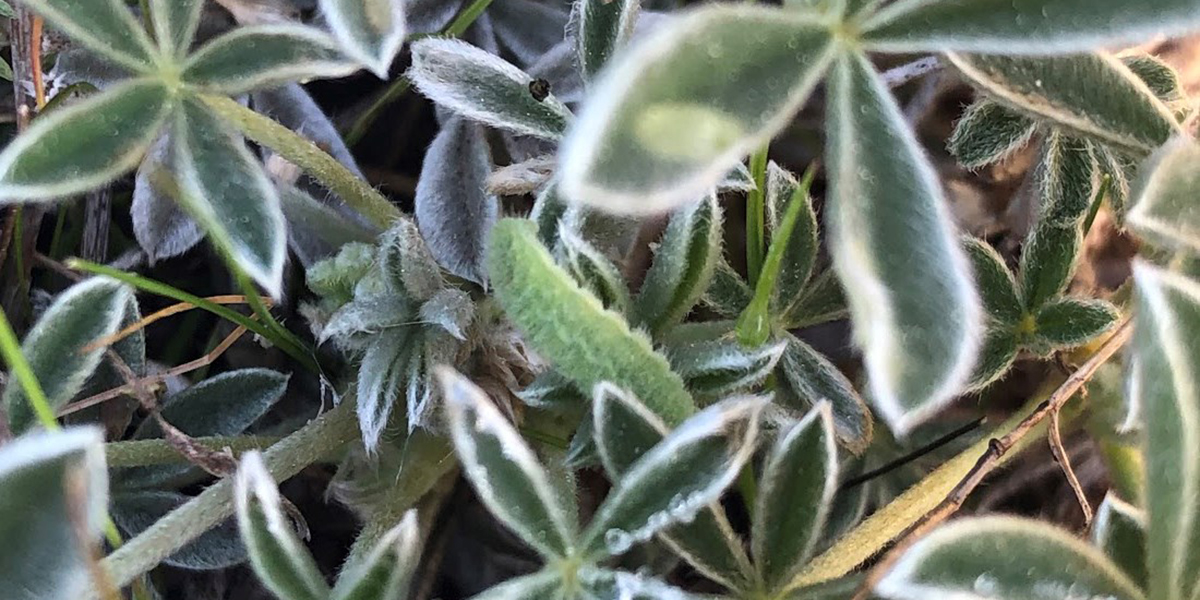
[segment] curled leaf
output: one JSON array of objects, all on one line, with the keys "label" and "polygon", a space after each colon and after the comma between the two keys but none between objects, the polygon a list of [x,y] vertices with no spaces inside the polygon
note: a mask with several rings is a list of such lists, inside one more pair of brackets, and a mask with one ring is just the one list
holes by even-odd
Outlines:
[{"label": "curled leaf", "polygon": [[949,151],[965,169],[975,169],[1000,161],[1028,144],[1037,129],[1037,122],[990,100],[984,99],[972,104],[957,123],[947,146]]}]

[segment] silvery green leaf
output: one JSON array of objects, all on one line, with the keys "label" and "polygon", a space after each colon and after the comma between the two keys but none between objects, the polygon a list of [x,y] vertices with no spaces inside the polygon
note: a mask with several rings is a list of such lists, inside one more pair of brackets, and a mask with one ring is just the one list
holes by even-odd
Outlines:
[{"label": "silvery green leaf", "polygon": [[1107,192],[1109,206],[1119,223],[1123,223],[1132,192],[1132,181],[1140,162],[1123,155],[1118,154],[1107,147],[1099,144],[1092,144],[1092,151],[1099,164],[1101,173],[1109,178]]},{"label": "silvery green leaf", "polygon": [[594,434],[594,427],[591,420],[585,418],[581,422],[573,436],[564,457],[564,466],[575,469],[596,468],[602,467]]},{"label": "silvery green leaf", "polygon": [[971,264],[984,308],[989,317],[1001,323],[1009,324],[1016,323],[1024,315],[1024,310],[1014,275],[998,252],[985,241],[967,235],[963,240],[963,247]]},{"label": "silvery green leaf", "polygon": [[870,17],[861,26],[866,43],[871,50],[891,52],[966,51],[1042,55],[1086,51],[1141,42],[1153,37],[1178,35],[1200,28],[1200,17],[1192,0],[1163,0],[1155,4],[1152,11],[1143,10],[1141,6],[1118,0],[1048,0],[1036,2],[1014,2],[1010,0],[901,0],[890,4]]},{"label": "silvery green leaf", "polygon": [[598,250],[569,228],[561,227],[558,237],[563,258],[563,265],[580,286],[591,292],[605,308],[620,313],[625,313],[630,304],[628,286],[618,267]]},{"label": "silvery green leaf", "polygon": [[361,242],[352,242],[342,247],[334,257],[320,261],[306,271],[306,284],[316,294],[337,307],[352,300],[356,284],[374,268],[376,249],[373,245]]},{"label": "silvery green leaf", "polygon": [[464,2],[463,0],[409,0],[406,7],[408,28],[415,34],[424,33],[434,33],[441,30],[452,21],[459,12]]},{"label": "silvery green leaf", "polygon": [[1032,312],[1063,292],[1067,287],[1074,273],[1082,240],[1082,233],[1079,225],[1060,226],[1039,222],[1025,242],[1021,257],[1019,274],[1024,304],[1027,311]]},{"label": "silvery green leaf", "polygon": [[980,390],[1002,378],[1008,371],[1016,359],[1020,349],[1021,341],[1019,334],[1012,329],[1012,325],[1004,324],[996,324],[986,333],[973,374],[968,383],[967,390],[972,391]]},{"label": "silvery green leaf", "polygon": [[110,88],[136,76],[133,72],[85,48],[71,48],[61,52],[55,57],[53,66],[45,77],[47,86],[46,95],[52,98],[69,86],[79,83],[87,83],[101,90]]},{"label": "silvery green leaf", "polygon": [[599,567],[590,566],[580,570],[579,579],[585,593],[591,598],[607,598],[625,600],[699,600],[707,597],[686,592],[650,575],[610,570]]},{"label": "silvery green leaf", "polygon": [[872,437],[873,431],[872,416],[865,402],[845,375],[823,355],[788,332],[783,338],[788,341],[777,370],[777,381],[781,389],[777,397],[778,402],[801,413],[807,412],[824,402],[829,404],[837,440],[853,453],[858,454],[865,450]]},{"label": "silvery green leaf", "polygon": [[204,233],[197,222],[193,219],[166,193],[156,188],[152,175],[163,168],[169,170],[173,160],[170,155],[173,144],[168,133],[164,133],[152,146],[137,170],[132,198],[131,215],[135,237],[151,264],[163,259],[180,255],[188,251],[203,239]]},{"label": "silvery green leaf", "polygon": [[421,305],[418,315],[422,323],[440,328],[453,337],[464,342],[476,314],[475,305],[468,292],[455,288],[447,288],[438,292],[431,298]]},{"label": "silvery green leaf", "polygon": [[588,556],[621,555],[635,544],[647,540],[671,526],[694,521],[696,515],[718,499],[723,491],[734,481],[753,452],[758,428],[758,419],[766,400],[760,397],[741,397],[720,402],[689,418],[630,467],[597,511],[590,524],[581,536],[579,545]]},{"label": "silvery green leaf", "polygon": [[850,575],[845,577],[831,581],[801,588],[790,592],[785,596],[785,600],[851,600],[862,585],[861,575]]},{"label": "silvery green leaf", "polygon": [[[161,413],[165,420],[190,436],[230,436],[242,433],[267,412],[285,394],[290,376],[272,370],[259,368],[245,368],[209,377],[165,400]],[[161,436],[161,431],[156,421],[148,420],[135,432],[137,440]]]},{"label": "silvery green leaf", "polygon": [[518,395],[526,405],[542,408],[577,406],[582,406],[586,405],[586,399],[569,380],[554,370],[550,369],[537,375],[531,383],[523,388]]},{"label": "silvery green leaf", "polygon": [[1098,165],[1090,149],[1090,144],[1085,140],[1054,132],[1049,135],[1043,146],[1043,152],[1036,171],[1041,199],[1039,218],[1056,225],[1065,226],[1080,223],[1086,216],[1099,184],[1096,177]]},{"label": "silvery green leaf", "polygon": [[407,74],[418,90],[439,105],[465,117],[495,127],[519,133],[553,140],[561,137],[572,117],[569,109],[551,94],[542,97],[531,76],[502,59],[462,41],[442,38],[426,38],[412,44],[413,63]]},{"label": "silvery green leaf", "polygon": [[[119,328],[133,295],[128,287],[114,280],[102,277],[93,277],[74,285],[58,295],[23,340],[21,351],[42,387],[51,408],[57,410],[75,396],[100,363],[106,346],[81,351],[96,340],[114,334]],[[8,417],[9,430],[15,434],[21,434],[37,424],[37,419],[21,386],[14,379],[7,385],[1,398]]]},{"label": "silvery green leaf", "polygon": [[[770,244],[784,243],[786,248],[777,278],[774,295],[780,306],[789,307],[799,299],[811,277],[819,249],[817,216],[810,197],[806,193],[801,196],[795,196],[800,185],[790,173],[772,162],[768,165],[766,199],[767,216],[770,224]],[[792,208],[792,202],[797,202],[795,222],[786,241],[782,236],[785,217]]]},{"label": "silvery green leaf", "polygon": [[281,291],[287,232],[276,189],[240,138],[211,112],[193,100],[186,100],[176,114],[171,137],[174,144],[175,174],[181,191],[178,199],[206,231],[210,239],[232,257],[246,273],[274,297],[278,297]]},{"label": "silvery green leaf", "polygon": [[363,337],[371,337],[387,329],[413,325],[417,320],[413,305],[410,301],[400,295],[386,294],[354,299],[335,311],[322,329],[318,338],[319,343],[332,339],[348,348],[357,347]]},{"label": "silvery green leaf", "polygon": [[1024,115],[988,99],[983,99],[972,104],[956,124],[952,135],[947,144],[948,150],[965,169],[976,169],[1000,161],[1027,145],[1037,129],[1037,123]]},{"label": "silvery green leaf", "polygon": [[157,52],[148,35],[121,0],[24,0],[22,4],[45,19],[52,26],[83,46],[117,63],[139,72],[148,73],[154,71]]},{"label": "silvery green leaf", "polygon": [[571,555],[575,544],[574,524],[566,517],[571,511],[562,504],[564,498],[555,492],[548,478],[548,473],[514,427],[482,391],[460,374],[443,366],[437,373],[446,401],[453,441],[467,477],[473,485],[480,499],[494,515],[532,547],[545,556],[559,558]]},{"label": "silvery green leaf", "polygon": [[317,200],[307,193],[293,186],[279,186],[282,213],[287,221],[289,246],[304,267],[308,268],[319,261],[335,255],[339,249],[350,243],[365,243],[374,241],[378,232],[364,226],[356,219],[347,218],[343,212]]},{"label": "silvery green leaf", "polygon": [[1133,55],[1122,57],[1122,62],[1140,79],[1144,82],[1159,99],[1166,103],[1171,104],[1186,99],[1179,73],[1169,65],[1157,57],[1150,55]]},{"label": "silvery green leaf", "polygon": [[546,248],[553,248],[557,245],[560,228],[560,224],[566,215],[568,206],[558,191],[558,184],[552,180],[537,196],[529,218],[536,224],[539,239]]},{"label": "silvery green leaf", "polygon": [[653,262],[632,307],[633,321],[654,332],[660,332],[684,319],[708,288],[721,253],[722,211],[715,195],[710,193],[701,200],[681,207],[673,213],[654,256]]},{"label": "silvery green leaf", "polygon": [[641,6],[641,0],[583,0],[576,2],[571,26],[575,28],[577,64],[585,79],[591,80],[609,60],[617,49],[625,43],[632,34]]},{"label": "silvery green leaf", "polygon": [[358,368],[356,392],[357,396],[356,408],[364,447],[370,452],[374,451],[393,411],[408,372],[407,365],[412,352],[419,352],[415,327],[398,327],[385,330],[370,341],[363,355]]},{"label": "silvery green leaf", "polygon": [[927,600],[931,598],[960,598],[964,600],[1016,599],[1029,600],[1059,600],[1070,597],[1140,600],[1146,597],[1134,584],[1097,550],[1065,531],[1048,524],[1008,517],[984,517],[957,520],[940,527],[911,546],[875,588],[877,594],[893,600]]},{"label": "silvery green leaf", "polygon": [[331,600],[398,600],[407,596],[410,582],[420,559],[420,533],[416,510],[408,510],[398,525],[387,532],[363,561],[340,575],[331,595]]},{"label": "silvery green leaf", "polygon": [[722,257],[715,266],[713,275],[708,287],[702,299],[705,305],[722,316],[728,318],[737,318],[752,300],[753,293],[745,279]]},{"label": "silvery green leaf", "polygon": [[738,162],[734,167],[717,185],[718,192],[729,191],[734,191],[747,192],[756,188],[756,184],[746,164]]},{"label": "silvery green leaf", "polygon": [[1123,501],[1110,491],[1098,509],[1091,531],[1091,542],[1099,548],[1137,584],[1144,587],[1147,581],[1147,567],[1146,558],[1147,540],[1146,535],[1147,517],[1144,511]]},{"label": "silvery green leaf", "polygon": [[403,44],[406,33],[406,3],[402,0],[321,0],[320,5],[321,12],[344,53],[365,66],[381,79],[387,79],[390,65]]},{"label": "silvery green leaf", "polygon": [[416,190],[415,215],[421,233],[433,255],[444,268],[454,275],[485,285],[487,275],[483,263],[487,237],[498,216],[498,200],[485,191],[486,180],[492,169],[491,158],[483,130],[478,124],[460,118],[447,121],[426,152]]},{"label": "silvery green leaf", "polygon": [[779,340],[756,347],[746,347],[740,344],[732,334],[723,337],[677,344],[666,343],[664,350],[675,372],[679,373],[694,396],[702,400],[718,399],[737,392],[749,391],[765,381],[775,368],[787,346],[787,340]]},{"label": "silvery green leaf", "polygon": [[[857,345],[863,350],[872,402],[897,435],[902,435],[937,412],[955,397],[971,374],[982,329],[982,315],[969,268],[951,221],[941,183],[883,81],[863,54],[842,56],[835,67],[829,84],[828,137],[827,156],[831,186],[827,216],[834,266],[847,293]],[[923,267],[914,270],[914,256]]]},{"label": "silvery green leaf", "polygon": [[588,206],[570,203],[563,218],[563,226],[576,232],[606,256],[615,261],[620,262],[627,256],[643,223],[639,219],[621,215],[616,215],[597,210]]},{"label": "silvery green leaf", "polygon": [[203,0],[152,0],[149,5],[149,12],[156,39],[163,52],[177,60],[185,56],[194,39],[200,22],[204,4]]},{"label": "silvery green leaf", "polygon": [[[1151,152],[1180,129],[1169,108],[1158,99],[1146,84],[1119,60],[1107,54],[1097,53],[1033,58],[992,55],[951,54],[946,57],[964,76],[995,100],[1011,108],[1130,152],[1145,154]],[[1102,95],[1095,94],[1098,85],[1106,92]]]},{"label": "silvery green leaf", "polygon": [[752,522],[752,547],[759,573],[768,589],[778,590],[787,585],[795,574],[807,564],[824,529],[838,481],[837,447],[834,441],[833,423],[829,405],[823,401],[800,421],[781,433],[769,451],[764,465]]},{"label": "silvery green leaf", "polygon": [[552,48],[564,40],[570,14],[566,9],[566,3],[542,2],[531,0],[506,0],[489,7],[488,13],[492,23],[497,40],[515,57],[520,65],[524,67],[532,64]]},{"label": "silvery green leaf", "polygon": [[403,218],[396,221],[388,231],[380,238],[379,267],[387,276],[393,291],[404,294],[417,301],[426,301],[447,284],[425,239],[421,235],[417,225],[411,219]]},{"label": "silvery green leaf", "polygon": [[743,4],[716,4],[691,11],[638,42],[606,69],[560,151],[560,173],[565,196],[616,213],[641,214],[662,212],[693,200],[711,190],[743,157],[783,128],[822,78],[834,52],[830,34],[822,16]]},{"label": "silvery green leaf", "polygon": [[1047,303],[1040,308],[1036,315],[1036,339],[1041,343],[1056,349],[1077,347],[1093,340],[1112,328],[1120,318],[1120,311],[1107,301],[1091,299],[1064,297]]},{"label": "silvery green leaf", "polygon": [[1194,251],[1200,250],[1200,206],[1195,201],[1197,192],[1200,188],[1200,173],[1194,168],[1200,158],[1200,143],[1185,135],[1162,147],[1147,164],[1134,188],[1134,204],[1127,216],[1127,223],[1136,232],[1157,244]]},{"label": "silvery green leaf", "polygon": [[335,42],[322,31],[307,26],[274,24],[240,27],[207,43],[190,56],[183,66],[182,78],[184,83],[206,91],[234,96],[259,88],[276,87],[287,82],[316,77],[331,78],[345,76],[355,71],[359,67],[340,53]]},{"label": "silvery green leaf", "polygon": [[1146,481],[1145,506],[1149,519],[1146,538],[1150,598],[1191,598],[1197,586],[1196,565],[1200,563],[1200,530],[1196,518],[1198,506],[1196,490],[1200,484],[1200,463],[1190,459],[1200,453],[1200,441],[1195,434],[1194,424],[1200,421],[1195,371],[1200,361],[1195,343],[1197,326],[1200,322],[1200,285],[1193,280],[1137,261],[1134,265],[1136,312],[1132,355],[1136,365],[1130,387],[1132,404],[1139,407],[1146,433],[1144,447]]},{"label": "silvery green leaf", "polygon": [[833,269],[829,269],[813,277],[800,296],[788,308],[781,320],[789,329],[798,329],[824,323],[845,319],[848,315],[847,301],[840,282]]},{"label": "silvery green leaf", "polygon": [[[230,519],[194,539],[163,561],[167,565],[183,569],[205,571],[221,569],[240,564],[247,560],[247,551],[240,538],[236,522]],[[116,525],[131,537],[140,534],[172,511],[189,501],[191,497],[176,492],[149,490],[121,493],[113,498],[112,517]]]},{"label": "silvery green leaf", "polygon": [[129,81],[35,120],[28,129],[8,144],[0,155],[0,204],[9,201],[52,200],[59,197],[88,191],[124,174],[134,168],[158,136],[172,103],[166,89],[157,80],[142,79]]},{"label": "silvery green leaf", "polygon": [[248,551],[251,563],[259,580],[279,598],[289,600],[327,600],[330,591],[313,558],[297,537],[283,511],[279,492],[259,453],[251,452],[243,455],[235,480],[236,511],[242,539]]},{"label": "silvery green leaf", "polygon": [[471,600],[556,600],[560,598],[559,589],[562,584],[562,575],[556,571],[544,570],[536,573],[517,577],[498,584],[472,597]]},{"label": "silvery green leaf", "polygon": [[[54,433],[33,433],[6,444],[0,452],[0,511],[5,517],[0,523],[0,533],[9,547],[0,560],[0,579],[3,583],[6,597],[15,600],[71,600],[79,598],[93,588],[88,564],[93,558],[81,546],[81,542],[91,544],[99,541],[105,519],[108,491],[102,434],[97,428],[80,428]],[[81,518],[86,540],[80,540],[70,518],[72,510]],[[80,482],[83,495],[74,499],[68,492],[67,483],[72,480]]]}]

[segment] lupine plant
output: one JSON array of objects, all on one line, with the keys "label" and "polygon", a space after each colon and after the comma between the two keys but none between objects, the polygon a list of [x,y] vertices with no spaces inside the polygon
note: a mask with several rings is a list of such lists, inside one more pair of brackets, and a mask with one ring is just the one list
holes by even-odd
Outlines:
[{"label": "lupine plant", "polygon": [[[1196,597],[1197,436],[1200,215],[1200,156],[1192,92],[1171,65],[1132,45],[1200,30],[1196,0],[786,0],[781,3],[643,3],[638,0],[29,0],[0,3],[0,17],[13,22],[9,43],[18,132],[0,153],[0,354],[5,362],[0,423],[0,595],[21,600],[200,598],[233,580],[223,597],[295,600],[728,598],[742,600],[1106,598],[1180,600]],[[1017,454],[1045,436],[1085,523],[975,514],[943,524],[954,512],[986,513],[973,491],[1002,466],[1039,460]],[[959,216],[944,174],[1009,166],[1022,170],[1020,190],[1004,203],[1030,216],[999,242]],[[933,147],[905,109],[912,83],[950,85],[971,96]],[[1103,291],[1077,277],[1087,241],[1099,245],[1117,233],[1138,242],[1129,284]],[[64,231],[76,220],[122,256],[59,260],[85,245]],[[1091,380],[1108,363],[1128,380],[1118,407]],[[1075,457],[1116,440],[1099,476],[1074,468]],[[379,155],[416,156],[394,174]],[[208,340],[190,341],[201,323],[215,322]],[[189,324],[162,335],[162,319]]]}]

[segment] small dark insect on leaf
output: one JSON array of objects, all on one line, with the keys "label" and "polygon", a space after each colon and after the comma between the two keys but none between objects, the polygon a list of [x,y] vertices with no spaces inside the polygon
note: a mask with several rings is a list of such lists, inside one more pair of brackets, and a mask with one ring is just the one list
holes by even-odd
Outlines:
[{"label": "small dark insect on leaf", "polygon": [[529,82],[529,90],[532,97],[539,102],[545,100],[550,94],[550,84],[546,79],[538,78]]}]

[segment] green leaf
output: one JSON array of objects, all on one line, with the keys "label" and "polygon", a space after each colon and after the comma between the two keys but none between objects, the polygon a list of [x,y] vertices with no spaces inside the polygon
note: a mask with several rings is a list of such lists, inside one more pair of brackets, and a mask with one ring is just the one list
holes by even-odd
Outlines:
[{"label": "green leaf", "polygon": [[156,53],[149,37],[121,0],[22,0],[22,4],[45,19],[52,26],[83,46],[112,61],[138,72],[148,73],[154,70]]},{"label": "green leaf", "polygon": [[745,279],[722,257],[717,261],[709,286],[702,298],[703,304],[725,318],[735,318],[740,315],[747,305],[751,302],[753,293]]},{"label": "green leaf", "polygon": [[715,186],[746,155],[783,128],[822,78],[834,51],[825,17],[808,13],[786,12],[775,8],[726,4],[702,7],[674,20],[620,56],[597,82],[590,98],[560,150],[560,173],[565,196],[612,212],[638,214],[661,212],[698,198]]},{"label": "green leaf", "polygon": [[[784,244],[784,252],[773,296],[779,306],[788,307],[799,299],[813,272],[819,248],[817,215],[807,191],[797,196],[800,184],[792,175],[772,161],[768,166],[765,197],[768,220],[770,224],[770,245]],[[788,214],[795,210],[794,224],[785,239],[783,225]]]},{"label": "green leaf", "polygon": [[588,598],[630,600],[699,600],[709,597],[687,593],[655,577],[643,574],[637,574],[589,566],[580,570],[579,579]]},{"label": "green leaf", "polygon": [[14,18],[16,16],[14,11],[11,5],[5,0],[0,0],[0,17],[10,19]]},{"label": "green leaf", "polygon": [[332,338],[342,348],[355,349],[372,340],[374,336],[387,329],[411,324],[416,316],[414,308],[410,300],[398,294],[384,294],[359,298],[344,305],[332,314],[321,330],[317,339],[320,344]]},{"label": "green leaf", "polygon": [[28,130],[9,144],[0,155],[0,200],[49,200],[90,190],[126,173],[135,168],[157,136],[166,119],[171,102],[164,87],[156,81],[135,79],[35,120]]},{"label": "green leaf", "polygon": [[576,3],[573,25],[576,29],[576,64],[584,78],[589,80],[594,78],[603,66],[607,64],[613,53],[627,41],[633,32],[641,6],[641,0],[583,0]]},{"label": "green leaf", "polygon": [[1174,36],[1200,28],[1200,17],[1192,0],[1160,0],[1150,12],[1138,4],[1118,0],[899,0],[878,11],[862,25],[863,35],[871,50],[891,52],[957,51],[1035,54],[1058,54],[1138,43],[1157,36]]},{"label": "green leaf", "polygon": [[445,397],[452,438],[466,475],[474,487],[480,499],[494,515],[533,548],[548,558],[562,558],[572,554],[575,544],[575,527],[567,516],[572,511],[562,504],[565,498],[556,493],[550,482],[548,473],[514,427],[484,393],[464,377],[448,367],[440,367],[436,373]]},{"label": "green leaf", "polygon": [[781,433],[768,453],[762,474],[752,520],[752,549],[759,572],[769,590],[780,590],[807,564],[824,530],[838,482],[837,448],[834,442],[833,422],[829,404],[822,402],[803,419]]},{"label": "green leaf", "polygon": [[700,201],[680,208],[672,215],[642,286],[633,304],[633,321],[654,333],[659,333],[683,320],[708,288],[721,253],[722,212],[715,196],[710,194]]},{"label": "green leaf", "polygon": [[606,309],[620,313],[626,312],[630,305],[630,298],[627,284],[618,267],[598,250],[569,228],[562,227],[558,236],[563,257],[563,265],[579,285],[593,294]]},{"label": "green leaf", "polygon": [[321,0],[320,5],[321,12],[345,54],[364,65],[381,79],[387,79],[390,65],[403,44],[406,33],[406,16],[405,3],[401,0]]},{"label": "green leaf", "polygon": [[331,600],[397,600],[407,597],[409,585],[420,559],[420,533],[416,510],[409,510],[404,516],[400,523],[381,538],[376,546],[362,563],[340,575],[331,596]]},{"label": "green leaf", "polygon": [[1070,282],[1074,273],[1082,240],[1080,225],[1058,226],[1040,221],[1025,242],[1020,263],[1020,274],[1022,293],[1025,308],[1032,313],[1064,291]]},{"label": "green leaf", "polygon": [[1135,203],[1127,216],[1127,223],[1134,231],[1158,244],[1174,248],[1200,252],[1200,203],[1195,202],[1200,187],[1200,172],[1196,169],[1200,156],[1200,144],[1189,137],[1183,136],[1171,142],[1151,158],[1134,188]]},{"label": "green leaf", "polygon": [[1138,78],[1142,80],[1159,99],[1166,103],[1170,104],[1185,100],[1185,94],[1178,72],[1165,62],[1152,55],[1134,55],[1122,57],[1122,61]]},{"label": "green leaf", "polygon": [[1004,260],[994,248],[984,241],[974,237],[966,236],[963,240],[963,246],[972,266],[976,281],[985,310],[990,317],[1001,323],[1012,324],[1020,320],[1024,311],[1015,279]]},{"label": "green leaf", "polygon": [[420,92],[437,104],[465,117],[495,127],[526,135],[553,140],[560,139],[572,118],[570,110],[552,94],[543,95],[536,89],[534,78],[507,61],[458,39],[426,38],[411,44],[412,65],[406,74]]},{"label": "green leaf", "polygon": [[783,315],[780,321],[789,329],[798,329],[829,322],[845,319],[849,314],[846,297],[834,269],[828,269],[820,274],[813,277],[800,297],[796,299]]},{"label": "green leaf", "polygon": [[1099,164],[1102,176],[1106,174],[1109,178],[1107,193],[1109,206],[1119,223],[1123,223],[1131,195],[1132,178],[1139,166],[1138,161],[1116,153],[1109,148],[1099,144],[1092,144],[1092,151]]},{"label": "green leaf", "polygon": [[406,218],[400,218],[380,237],[379,267],[385,274],[392,290],[405,296],[422,302],[431,298],[446,285],[436,260],[414,222]]},{"label": "green leaf", "polygon": [[927,600],[931,598],[1058,600],[1071,597],[1119,600],[1139,600],[1145,597],[1135,584],[1097,550],[1067,533],[1048,524],[1008,517],[985,517],[957,520],[934,531],[908,549],[876,588],[876,593],[893,600]]},{"label": "green leaf", "polygon": [[281,600],[327,600],[330,591],[312,557],[297,537],[283,511],[280,494],[259,453],[251,452],[243,455],[235,481],[236,510],[241,534],[255,572],[261,582]]},{"label": "green leaf", "polygon": [[[353,299],[356,284],[372,269],[375,258],[375,247],[366,243],[354,242],[343,246],[334,257],[316,263],[306,272],[306,283],[312,291],[335,306],[339,306]],[[385,259],[387,246],[387,233],[381,240]],[[400,223],[408,222],[411,226],[411,221],[401,220]]]},{"label": "green leaf", "polygon": [[407,382],[407,366],[417,340],[416,330],[412,327],[389,328],[372,338],[362,357],[358,368],[356,389],[357,399],[356,408],[364,447],[369,451],[375,450],[394,410],[401,389]]},{"label": "green leaf", "polygon": [[559,195],[557,182],[551,181],[538,195],[528,218],[537,224],[538,236],[542,243],[548,248],[552,248],[556,246],[561,223],[568,211],[568,205]]},{"label": "green leaf", "polygon": [[1038,119],[1046,120],[1073,131],[1133,153],[1147,154],[1165,142],[1179,127],[1172,113],[1137,76],[1119,60],[1107,54],[1097,53],[1033,58],[991,55],[952,54],[946,59],[973,83],[1000,103]]},{"label": "green leaf", "polygon": [[1099,548],[1137,584],[1144,587],[1147,581],[1147,571],[1146,554],[1147,547],[1146,528],[1146,514],[1141,510],[1123,501],[1110,491],[1097,511],[1091,534],[1092,543]]},{"label": "green leaf", "polygon": [[[94,277],[72,286],[58,296],[25,337],[21,350],[46,395],[51,409],[59,409],[77,394],[100,363],[106,346],[81,351],[98,339],[114,334],[120,326],[128,304],[133,298],[131,290],[117,281],[102,277]],[[36,417],[21,386],[14,383],[6,386],[2,398],[4,409],[8,416],[9,431],[20,434],[36,425]]]},{"label": "green leaf", "polygon": [[149,6],[154,33],[160,47],[164,53],[178,60],[185,57],[193,42],[200,22],[204,4],[203,0],[151,0]]},{"label": "green leaf", "polygon": [[13,73],[12,68],[7,60],[0,59],[0,79],[3,79],[7,81],[12,82],[14,77]]},{"label": "green leaf", "polygon": [[858,346],[863,350],[872,401],[895,432],[901,435],[939,411],[959,393],[974,365],[982,317],[969,268],[950,219],[941,183],[884,83],[863,55],[846,55],[838,61],[829,85],[828,138],[827,156],[831,185],[828,219],[834,264],[848,296]]},{"label": "green leaf", "polygon": [[172,136],[174,143],[175,174],[181,191],[178,200],[204,228],[213,242],[274,297],[280,296],[286,249],[286,227],[275,187],[240,138],[223,122],[197,102],[189,98],[176,113]]},{"label": "green leaf", "polygon": [[1037,129],[1037,122],[991,100],[983,99],[972,104],[957,123],[947,145],[948,150],[965,169],[977,169],[1004,159],[1027,145]]},{"label": "green leaf", "polygon": [[788,332],[784,335],[787,345],[776,371],[779,390],[776,401],[802,415],[824,402],[830,405],[837,440],[855,455],[865,450],[873,435],[873,420],[865,402],[845,375],[824,356],[810,346]]},{"label": "green leaf", "polygon": [[750,391],[767,379],[775,368],[786,348],[788,342],[780,340],[755,347],[746,347],[740,344],[732,331],[718,337],[680,342],[665,339],[664,350],[674,370],[683,378],[688,388],[697,399],[715,400],[737,392]]},{"label": "green leaf", "polygon": [[[240,538],[236,522],[230,519],[197,537],[163,560],[164,564],[183,569],[205,571],[222,569],[244,563],[248,556],[246,548]],[[119,493],[113,498],[112,517],[116,525],[131,537],[141,534],[172,511],[189,501],[191,497],[175,492],[151,490]]]},{"label": "green leaf", "polygon": [[1098,187],[1097,174],[1099,167],[1086,140],[1071,137],[1056,131],[1047,138],[1036,172],[1041,198],[1039,218],[1053,225],[1066,226],[1078,224],[1086,217]]},{"label": "green leaf", "polygon": [[976,391],[985,388],[1003,377],[1008,371],[1014,362],[1020,349],[1020,338],[1010,325],[1004,324],[999,324],[986,333],[975,369],[967,387],[968,391]]},{"label": "green leaf", "polygon": [[1120,311],[1108,301],[1067,297],[1050,302],[1041,307],[1036,316],[1036,338],[1039,343],[1056,349],[1080,346],[1096,338],[1113,327],[1120,318]]},{"label": "green leaf", "polygon": [[[489,274],[498,300],[509,318],[524,335],[526,341],[540,354],[551,359],[556,369],[583,390],[589,390],[600,381],[609,381],[631,390],[669,424],[677,424],[694,410],[694,404],[679,375],[672,372],[666,359],[654,350],[644,333],[632,331],[621,316],[605,309],[596,298],[576,284],[568,274],[555,264],[553,258],[537,239],[536,224],[525,220],[503,219],[493,229],[488,256]],[[585,347],[579,340],[589,340]]]},{"label": "green leaf", "polygon": [[183,66],[182,78],[185,83],[203,90],[232,96],[260,88],[274,87],[287,82],[311,78],[333,78],[347,75],[357,70],[357,65],[343,57],[333,40],[321,31],[307,26],[274,24],[240,27],[207,43],[190,56]]},{"label": "green leaf", "polygon": [[1186,277],[1139,262],[1133,266],[1137,308],[1133,344],[1133,359],[1136,365],[1129,386],[1131,402],[1140,408],[1146,434],[1143,448],[1146,474],[1146,510],[1149,517],[1147,559],[1149,578],[1149,596],[1156,599],[1191,598],[1197,587],[1196,573],[1200,563],[1200,525],[1196,518],[1200,503],[1200,463],[1192,458],[1200,454],[1200,439],[1194,434],[1200,421],[1196,369],[1200,362],[1200,347],[1195,342],[1200,321],[1200,284]]},{"label": "green leaf", "polygon": [[[222,373],[208,378],[172,396],[165,401],[161,414],[168,422],[187,434],[195,437],[236,435],[244,431],[267,412],[285,394],[290,376],[269,369],[249,368]],[[162,436],[156,421],[147,420],[134,436],[140,440]]]},{"label": "green leaf", "polygon": [[455,288],[447,288],[440,291],[422,305],[418,312],[419,321],[427,327],[435,329],[459,341],[467,341],[469,330],[475,319],[476,308],[469,293],[463,290]]},{"label": "green leaf", "polygon": [[760,413],[765,404],[764,398],[743,397],[725,401],[708,408],[686,421],[629,467],[602,505],[581,537],[579,545],[586,555],[619,555],[627,551],[636,543],[647,540],[671,525],[692,521],[696,515],[718,499],[720,495],[735,479],[753,452]]},{"label": "green leaf", "polygon": [[562,584],[562,575],[557,571],[547,570],[528,575],[517,577],[496,585],[472,597],[471,600],[554,600],[560,597],[557,592]]}]

